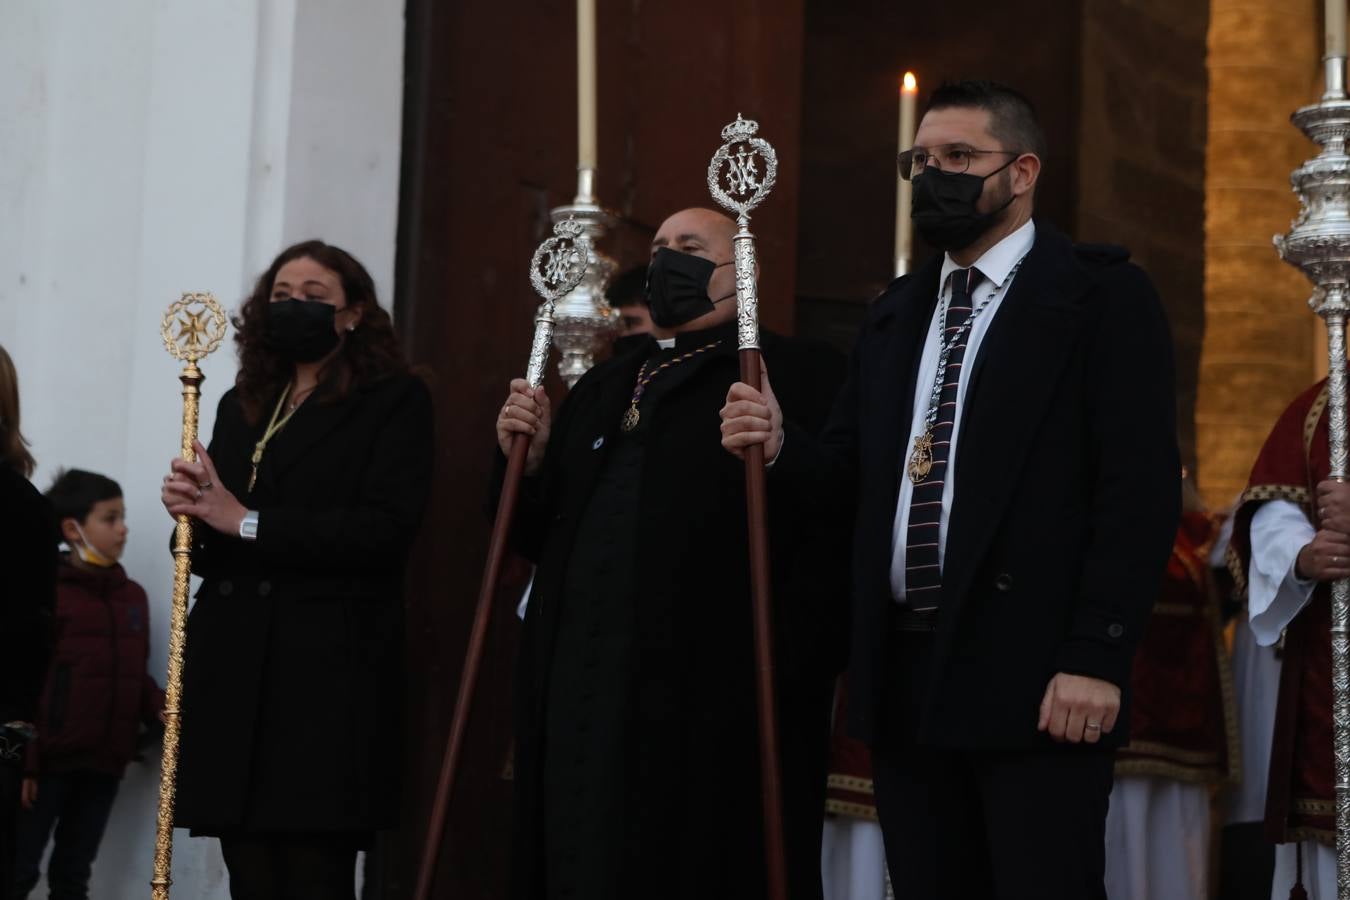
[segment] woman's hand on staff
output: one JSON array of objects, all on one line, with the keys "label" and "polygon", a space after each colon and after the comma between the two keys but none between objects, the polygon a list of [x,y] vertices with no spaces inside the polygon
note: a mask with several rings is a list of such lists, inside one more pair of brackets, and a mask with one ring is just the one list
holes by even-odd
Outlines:
[{"label": "woman's hand on staff", "polygon": [[542,466],[551,425],[550,401],[543,388],[531,388],[527,380],[516,378],[510,384],[510,393],[498,416],[496,427],[500,450],[508,457],[515,434],[524,434],[531,440],[525,466],[525,475],[536,475]]},{"label": "woman's hand on staff", "polygon": [[783,442],[783,419],[781,409],[771,387],[767,370],[761,357],[760,364],[761,390],[757,390],[742,382],[735,382],[728,391],[726,403],[720,412],[722,441],[723,447],[737,457],[744,460],[745,448],[754,444],[763,444],[766,464],[776,459]]},{"label": "woman's hand on staff", "polygon": [[194,445],[198,459],[194,463],[178,457],[171,462],[171,474],[164,479],[161,494],[162,503],[171,516],[187,515],[197,519],[223,534],[237,535],[240,524],[247,510],[232,493],[221,485],[214,465],[205,447],[198,441]]}]

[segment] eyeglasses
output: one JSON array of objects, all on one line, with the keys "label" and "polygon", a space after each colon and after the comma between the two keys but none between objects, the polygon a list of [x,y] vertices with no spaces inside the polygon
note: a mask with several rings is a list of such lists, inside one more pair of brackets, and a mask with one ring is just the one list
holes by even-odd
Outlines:
[{"label": "eyeglasses", "polygon": [[963,144],[946,144],[928,148],[915,147],[901,152],[898,156],[898,165],[900,177],[906,180],[911,180],[930,166],[949,174],[965,173],[970,167],[972,160],[977,156],[989,154],[1020,156],[1020,151],[987,150],[973,148]]}]

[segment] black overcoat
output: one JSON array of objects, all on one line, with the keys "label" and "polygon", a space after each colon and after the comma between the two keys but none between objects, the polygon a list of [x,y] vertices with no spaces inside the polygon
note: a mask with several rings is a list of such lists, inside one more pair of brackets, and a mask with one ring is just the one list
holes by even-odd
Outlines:
[{"label": "black overcoat", "polygon": [[266,423],[247,424],[233,389],[221,399],[209,448],[222,484],[260,516],[256,543],[197,525],[192,569],[203,578],[188,622],[177,824],[208,835],[226,830],[364,832],[396,824],[404,686],[402,588],[405,560],[423,514],[432,463],[432,412],[428,388],[419,378],[399,374],[356,388],[344,399],[310,398],[267,446],[252,495],[247,492],[251,452]]},{"label": "black overcoat", "polygon": [[0,567],[4,580],[0,595],[0,723],[13,721],[34,722],[38,709],[38,700],[52,650],[53,636],[52,626],[55,601],[60,536],[50,504],[22,474],[4,460],[0,462],[0,551]]},{"label": "black overcoat", "polygon": [[[1048,226],[1038,225],[1035,241],[980,346],[964,402],[933,664],[918,738],[937,746],[1009,748],[1042,746],[1050,739],[1035,729],[1046,684],[1057,671],[1110,680],[1124,692],[1121,715],[1107,745],[1128,737],[1129,671],[1172,547],[1180,510],[1180,465],[1175,433],[1174,369],[1169,329],[1152,283],[1121,248],[1076,246]],[[920,357],[939,293],[940,255],[911,275],[899,279],[876,301],[856,343],[843,389],[821,441],[790,426],[770,480],[820,488],[819,503],[831,503],[841,490],[857,492],[849,713],[853,733],[870,740],[883,702],[893,528]]]},{"label": "black overcoat", "polygon": [[[692,368],[649,415],[651,428],[637,494],[634,611],[633,715],[621,734],[625,770],[613,775],[625,798],[626,846],[620,881],[625,895],[659,898],[763,897],[759,774],[743,464],[721,448],[719,411],[738,372],[734,325],[678,337],[681,350],[721,336],[724,344],[705,357],[680,364]],[[514,537],[519,548],[538,565],[524,624],[517,680],[516,896],[542,897],[542,846],[560,835],[545,835],[542,809],[546,703],[564,583],[580,523],[632,395],[639,367],[657,348],[651,341],[589,370],[558,409],[541,475],[524,484]],[[819,857],[829,705],[834,675],[842,667],[847,615],[846,558],[848,522],[800,515],[787,492],[769,496],[782,764],[794,898],[820,897]],[[843,375],[843,356],[823,344],[764,335],[762,343],[779,398],[789,398],[808,429],[822,426]]]}]

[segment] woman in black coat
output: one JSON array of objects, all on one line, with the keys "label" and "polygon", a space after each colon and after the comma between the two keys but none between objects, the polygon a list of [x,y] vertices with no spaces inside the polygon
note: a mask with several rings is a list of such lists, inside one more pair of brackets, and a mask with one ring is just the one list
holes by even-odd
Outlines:
[{"label": "woman in black coat", "polygon": [[56,525],[48,502],[29,481],[36,464],[20,429],[20,408],[17,374],[8,353],[0,346],[0,511],[0,569],[3,579],[0,595],[0,892],[7,891],[11,877],[14,819],[22,773],[22,746],[36,717],[38,700],[51,649],[51,617],[54,604],[58,558]]},{"label": "woman in black coat", "polygon": [[234,386],[220,401],[210,448],[198,447],[199,463],[174,460],[161,497],[168,512],[196,517],[193,571],[203,578],[188,624],[176,824],[220,839],[234,898],[352,898],[355,855],[377,829],[396,825],[402,672],[402,582],[406,558],[422,517],[432,460],[432,414],[429,392],[401,357],[388,314],[377,305],[373,281],[358,261],[337,248],[313,240],[285,250],[260,279],[235,322],[241,366]]}]

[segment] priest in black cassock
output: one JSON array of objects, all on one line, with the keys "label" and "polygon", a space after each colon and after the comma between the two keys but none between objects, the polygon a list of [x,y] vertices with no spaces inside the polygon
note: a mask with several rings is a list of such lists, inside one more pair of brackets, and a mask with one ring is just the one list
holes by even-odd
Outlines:
[{"label": "priest in black cassock", "polygon": [[[579,381],[552,420],[547,395],[515,380],[496,426],[503,451],[515,432],[533,435],[512,540],[538,566],[525,619],[517,678],[516,896],[522,900],[629,900],[704,900],[766,896],[743,466],[721,449],[719,408],[738,374],[732,220],[709,209],[688,209],[666,219],[653,241],[647,292],[655,328],[651,338],[596,366]],[[847,628],[846,519],[794,517],[794,497],[769,494],[781,763],[792,900],[820,898],[820,844],[831,689],[843,659]],[[845,370],[842,355],[822,344],[763,334],[761,344],[780,395],[791,398],[809,428],[821,429]]]}]

